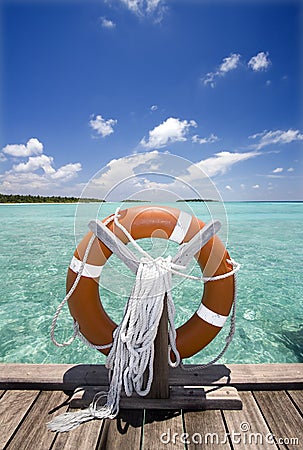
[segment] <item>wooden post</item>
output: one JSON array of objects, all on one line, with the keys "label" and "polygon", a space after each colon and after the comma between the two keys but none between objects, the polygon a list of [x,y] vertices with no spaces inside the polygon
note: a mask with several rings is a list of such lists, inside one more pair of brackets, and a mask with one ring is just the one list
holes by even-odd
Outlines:
[{"label": "wooden post", "polygon": [[155,350],[153,368],[153,380],[150,391],[146,398],[155,398],[153,399],[169,398],[169,389],[168,376],[169,372],[168,361],[168,321],[167,298],[165,293],[164,301],[163,310],[159,325],[157,334],[154,345],[155,345]]}]

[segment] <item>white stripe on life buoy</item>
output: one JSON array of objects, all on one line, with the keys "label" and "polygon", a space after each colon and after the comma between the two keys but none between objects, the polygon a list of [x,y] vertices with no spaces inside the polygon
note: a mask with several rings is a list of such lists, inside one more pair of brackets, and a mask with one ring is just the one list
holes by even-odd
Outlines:
[{"label": "white stripe on life buoy", "polygon": [[228,317],[228,316],[221,315],[207,308],[205,305],[201,304],[199,308],[196,312],[199,317],[208,323],[215,326],[222,328],[224,324]]},{"label": "white stripe on life buoy", "polygon": [[[99,266],[93,265],[86,263],[84,266],[82,273],[82,276],[92,278],[97,278],[99,277],[104,266]],[[69,266],[72,271],[76,273],[79,273],[82,262],[82,261],[78,260],[74,255]]]},{"label": "white stripe on life buoy", "polygon": [[190,226],[192,220],[192,216],[185,212],[181,210],[176,224],[174,229],[172,233],[169,238],[169,240],[173,241],[179,244],[182,243],[185,237]]}]

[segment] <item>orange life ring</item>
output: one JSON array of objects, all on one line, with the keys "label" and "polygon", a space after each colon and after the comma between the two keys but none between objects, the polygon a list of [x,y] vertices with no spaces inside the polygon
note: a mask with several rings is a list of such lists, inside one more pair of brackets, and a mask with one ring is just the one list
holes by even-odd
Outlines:
[{"label": "orange life ring", "polygon": [[[80,331],[89,342],[96,345],[104,345],[112,342],[113,332],[117,326],[105,312],[100,299],[98,282],[102,268],[112,253],[99,239],[95,239],[92,246],[78,285],[68,301],[70,313],[78,323]],[[176,345],[182,359],[194,355],[210,343],[219,332],[228,316],[234,300],[234,274],[226,278],[205,283],[200,307],[189,320],[177,329],[177,336]],[[119,221],[135,239],[154,237],[169,239],[179,243],[188,242],[205,224],[197,218],[175,208],[151,206],[138,206],[121,211]],[[229,255],[220,239],[214,235],[201,250],[197,257],[203,276],[210,277],[225,274],[234,268],[227,262]],[[75,251],[67,276],[67,291],[68,293],[75,280],[92,234],[90,231],[82,240]],[[112,221],[106,226],[122,241],[126,244],[128,240],[120,229]],[[108,354],[109,348],[100,350],[103,354]]]}]

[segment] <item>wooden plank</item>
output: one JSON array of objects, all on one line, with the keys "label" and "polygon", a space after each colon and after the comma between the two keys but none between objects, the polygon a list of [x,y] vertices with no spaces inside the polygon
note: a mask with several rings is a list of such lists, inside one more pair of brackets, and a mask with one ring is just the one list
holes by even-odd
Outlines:
[{"label": "wooden plank", "polygon": [[197,409],[201,410],[222,409],[241,409],[242,403],[236,389],[230,386],[226,387],[198,387],[186,388],[174,386],[170,388],[170,395],[168,399],[162,399],[130,398],[122,397],[121,404],[124,407],[131,408],[142,407],[152,409]]},{"label": "wooden plank", "polygon": [[6,390],[0,390],[0,400],[3,395],[4,395],[5,391]]},{"label": "wooden plank", "polygon": [[184,450],[184,443],[182,443],[182,439],[184,431],[181,410],[177,411],[166,411],[164,410],[160,411],[146,410],[145,413],[143,433],[143,441],[142,450],[159,450],[163,449],[168,450]]},{"label": "wooden plank", "polygon": [[120,410],[118,417],[112,420],[108,419],[104,420],[104,423],[99,444],[96,450],[107,450],[120,449],[139,450],[141,447],[143,420],[143,411],[138,411],[134,410],[132,411]]},{"label": "wooden plank", "polygon": [[302,416],[303,414],[303,390],[291,390],[293,391],[288,391],[288,393],[290,396],[293,402],[295,403],[301,414]]},{"label": "wooden plank", "polygon": [[191,238],[191,240],[181,245],[180,246],[176,255],[172,258],[172,262],[176,264],[180,264],[182,266],[187,266],[194,257],[209,240],[216,234],[220,231],[221,226],[221,222],[218,220],[214,220],[203,227],[200,231]]},{"label": "wooden plank", "polygon": [[0,445],[0,449],[4,448],[27,413],[30,408],[37,397],[40,391],[22,391],[16,390],[14,391],[6,391],[0,400],[1,422]]},{"label": "wooden plank", "polygon": [[[242,403],[237,391],[234,387],[229,386],[213,387],[215,386],[203,387],[197,387],[195,386],[186,388],[174,386],[170,388],[170,394],[169,398],[156,399],[147,397],[142,397],[138,396],[127,397],[122,393],[120,401],[120,407],[127,409],[182,409],[198,409],[202,410],[217,409],[242,409]],[[78,408],[88,407],[92,401],[96,393],[107,390],[107,386],[86,386],[81,390],[77,390],[70,401],[71,407]]]},{"label": "wooden plank", "polygon": [[[205,369],[186,372],[180,368],[169,368],[169,385],[224,385],[228,383],[242,390],[283,389],[303,389],[303,363],[294,363],[292,364],[248,364],[214,365]],[[74,390],[77,386],[90,385],[108,385],[108,372],[104,365],[73,365],[63,364],[59,365],[21,364],[0,364],[0,389],[16,388],[31,389],[55,389]],[[192,365],[193,370],[198,366]]]},{"label": "wooden plank", "polygon": [[185,366],[191,368],[190,372],[182,370],[180,367],[171,370],[169,379],[170,385],[193,385],[230,384],[240,390],[250,390],[254,389],[263,390],[270,389],[275,390],[287,388],[290,389],[303,389],[303,363],[294,363],[292,364],[249,364],[213,365],[202,370],[193,370],[199,366],[195,365]]},{"label": "wooden plank", "polygon": [[17,432],[13,437],[6,448],[12,450],[20,449],[25,450],[40,450],[46,450],[50,448],[56,434],[47,429],[46,425],[53,417],[65,412],[67,409],[66,401],[68,397],[63,392],[57,391],[43,391],[40,394],[22,423]]},{"label": "wooden plank", "polygon": [[104,365],[92,365],[82,364],[78,365],[64,364],[11,364],[0,364],[0,387],[5,389],[16,388],[28,389],[67,390],[73,390],[78,386],[85,384],[100,384],[104,385],[108,384],[108,371]]},{"label": "wooden plank", "polygon": [[154,352],[153,375],[153,379],[150,391],[146,397],[151,398],[160,399],[165,398],[166,400],[169,396],[168,371],[169,366],[168,363],[168,320],[167,297],[166,293],[163,302],[163,310],[162,315],[160,320],[156,337],[154,342],[154,346],[155,354]]},{"label": "wooden plank", "polygon": [[[284,448],[283,443],[287,449],[293,449],[297,450],[303,446],[303,419],[285,391],[274,391],[270,392],[262,391],[255,391],[254,395],[265,419],[280,448]],[[298,442],[289,442],[293,439],[298,439]]]},{"label": "wooden plank", "polygon": [[72,450],[79,449],[83,450],[96,448],[103,424],[103,420],[94,420],[82,424],[77,428],[65,433],[56,433],[55,440],[51,448],[53,450]]},{"label": "wooden plank", "polygon": [[172,258],[172,262],[179,265],[187,266],[194,257],[201,249],[215,234],[219,232],[221,227],[221,223],[217,220],[215,220],[204,226],[191,240],[186,243],[184,243],[180,246],[176,255]]},{"label": "wooden plank", "polygon": [[185,426],[185,432],[189,434],[186,437],[188,450],[200,450],[204,449],[219,450],[227,450],[231,449],[223,419],[220,411],[202,411],[204,412],[183,411],[184,422]]},{"label": "wooden plank", "polygon": [[265,448],[269,445],[272,450],[277,449],[277,445],[267,443],[266,436],[271,432],[251,392],[248,391],[239,393],[243,403],[243,409],[240,411],[223,411],[223,415],[225,419],[232,444],[235,444],[235,448],[240,450],[248,448],[250,450],[255,450]]},{"label": "wooden plank", "polygon": [[91,220],[88,225],[90,229],[118,258],[131,270],[135,273],[137,272],[140,263],[137,258],[125,244],[108,228],[99,220]]}]

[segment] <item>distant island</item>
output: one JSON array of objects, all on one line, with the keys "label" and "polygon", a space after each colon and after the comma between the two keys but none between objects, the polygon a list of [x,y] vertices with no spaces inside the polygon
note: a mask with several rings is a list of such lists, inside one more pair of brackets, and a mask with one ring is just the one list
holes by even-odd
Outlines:
[{"label": "distant island", "polygon": [[[89,198],[84,198],[61,196],[48,196],[32,195],[10,194],[0,194],[0,203],[75,203],[82,202],[80,203],[99,202],[107,202],[103,199]],[[181,199],[175,201],[177,202],[215,202],[218,200],[206,199]],[[149,203],[152,201],[148,200],[130,199],[125,199],[123,203]]]},{"label": "distant island", "polygon": [[195,199],[180,199],[176,201],[178,202],[217,202],[217,200],[209,199],[193,198]]},{"label": "distant island", "polygon": [[121,201],[123,202],[121,203],[151,203],[151,201],[149,200],[132,199],[125,199]]},{"label": "distant island", "polygon": [[82,203],[91,202],[106,202],[103,200],[92,198],[85,198],[54,196],[50,196],[30,195],[8,194],[0,194],[0,203],[73,203],[84,202]]},{"label": "distant island", "polygon": [[[216,202],[219,200],[205,199],[200,199],[197,198],[193,199],[181,199],[175,201],[177,202]],[[123,199],[123,203],[131,203],[131,202],[135,203],[139,202],[140,203],[151,203],[151,201],[149,200],[130,199],[129,199],[125,199],[124,201]]]}]

